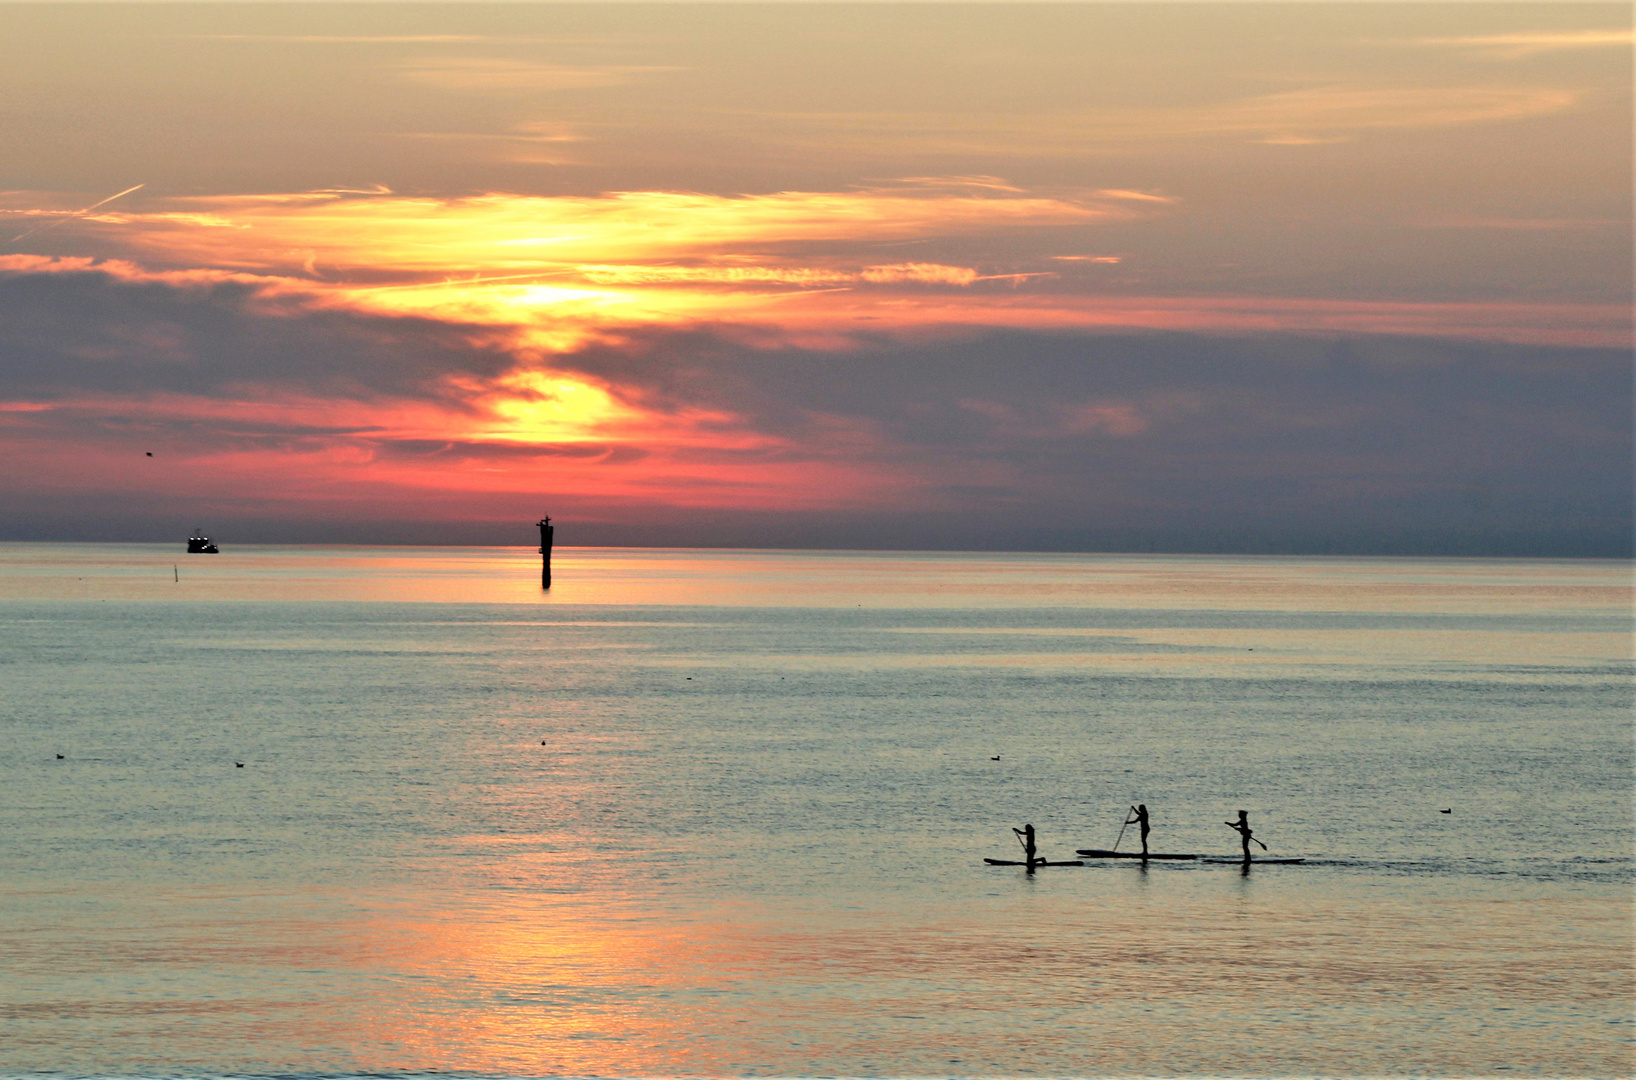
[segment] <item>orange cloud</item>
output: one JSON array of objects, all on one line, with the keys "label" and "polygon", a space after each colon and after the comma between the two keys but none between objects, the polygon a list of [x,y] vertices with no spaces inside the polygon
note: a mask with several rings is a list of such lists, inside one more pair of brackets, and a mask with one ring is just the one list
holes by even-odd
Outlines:
[{"label": "orange cloud", "polygon": [[[1015,234],[1138,219],[1173,202],[1168,195],[1132,189],[1099,189],[1070,198],[1033,195],[991,176],[915,177],[893,186],[840,192],[784,192],[736,197],[670,191],[551,197],[492,194],[446,200],[402,196],[377,188],[150,201],[141,211],[99,211],[73,227],[149,264],[256,275],[258,290],[300,291],[319,303],[503,328],[517,347],[549,353],[627,325],[715,322],[770,326],[794,335],[855,331],[872,324],[900,329],[941,325],[1098,326],[1410,333],[1597,345],[1629,339],[1625,312],[1600,305],[1428,304],[1237,297],[1136,297],[1036,291],[995,295],[978,290],[954,303],[926,286],[972,289],[982,283],[1021,284],[1053,262],[1117,263],[1120,256],[1040,256],[1045,265],[986,268],[926,260],[884,262],[868,259],[880,246]],[[1263,98],[1251,129],[1304,116],[1355,124],[1423,121],[1482,112],[1509,115],[1519,100],[1505,94],[1419,99],[1373,92],[1306,91]],[[0,207],[25,221],[79,210],[42,211],[15,192]]]},{"label": "orange cloud", "polygon": [[973,268],[924,263],[865,266],[856,271],[807,267],[751,266],[581,266],[573,268],[576,275],[593,284],[643,285],[650,284],[715,284],[724,285],[769,284],[820,287],[859,283],[908,283],[968,285],[981,277]]},{"label": "orange cloud", "polygon": [[[1028,195],[986,177],[922,178],[893,187],[840,192],[789,192],[733,197],[681,192],[631,192],[600,196],[541,197],[492,194],[447,200],[400,196],[378,189],[159,200],[139,212],[103,213],[76,226],[111,249],[149,264],[262,274],[343,304],[374,311],[522,328],[521,345],[546,350],[569,348],[607,325],[707,321],[761,321],[785,317],[789,290],[962,288],[989,281],[1017,284],[1047,271],[1013,266],[984,269],[929,260],[878,261],[879,246],[942,241],[1130,220],[1169,201],[1166,196],[1123,190],[1100,191],[1073,198]],[[907,309],[895,322],[915,321]]]},{"label": "orange cloud", "polygon": [[873,283],[909,283],[969,285],[980,277],[974,269],[925,263],[906,263],[866,267],[859,275],[861,280]]},{"label": "orange cloud", "polygon": [[[1041,292],[963,295],[956,304],[925,285],[968,289],[984,282],[1020,283],[1041,270],[1010,266],[995,271],[931,261],[871,262],[857,256],[881,245],[1090,225],[1164,206],[1167,195],[1108,188],[1075,198],[1032,196],[990,177],[920,178],[893,188],[730,197],[674,192],[630,192],[597,197],[478,196],[451,200],[404,197],[377,188],[165,201],[144,212],[104,213],[74,226],[148,262],[254,274],[261,290],[299,291],[318,303],[501,328],[518,348],[549,353],[628,325],[712,322],[768,326],[791,336],[847,334],[873,326],[897,328],[980,325],[1411,333],[1544,343],[1605,344],[1629,340],[1626,312],[1604,305],[1430,304],[1237,297],[1130,297]],[[1363,118],[1384,103],[1377,95],[1329,97],[1333,109]],[[1119,256],[1043,256],[1050,261],[1117,262]],[[1437,103],[1418,106],[1430,117]]]},{"label": "orange cloud", "polygon": [[449,201],[378,193],[336,192],[169,200],[161,212],[101,216],[102,238],[166,263],[260,270],[291,270],[309,253],[331,270],[403,277],[452,274],[569,273],[576,266],[716,259],[736,253],[778,251],[801,245],[842,243],[855,245],[1001,233],[1017,229],[1086,224],[1129,215],[1127,194],[1106,198],[984,197],[891,190],[848,192],[791,192],[733,197],[680,192],[629,192],[597,197],[549,197],[491,194]]}]

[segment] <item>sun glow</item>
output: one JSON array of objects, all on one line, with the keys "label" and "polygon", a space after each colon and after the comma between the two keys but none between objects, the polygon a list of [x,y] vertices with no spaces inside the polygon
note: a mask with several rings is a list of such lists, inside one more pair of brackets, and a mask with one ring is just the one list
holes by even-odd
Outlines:
[{"label": "sun glow", "polygon": [[490,406],[496,422],[482,426],[472,434],[510,442],[537,443],[570,441],[601,442],[614,440],[642,423],[643,413],[615,399],[606,389],[553,373],[521,370],[503,379]]}]

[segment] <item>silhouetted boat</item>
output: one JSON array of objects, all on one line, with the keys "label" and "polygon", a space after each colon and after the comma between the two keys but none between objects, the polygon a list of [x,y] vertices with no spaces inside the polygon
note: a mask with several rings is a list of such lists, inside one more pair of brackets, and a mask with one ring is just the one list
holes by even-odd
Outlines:
[{"label": "silhouetted boat", "polygon": [[1196,854],[1157,854],[1151,853],[1145,856],[1138,852],[1123,852],[1100,849],[1078,849],[1076,853],[1082,856],[1093,858],[1145,859],[1152,860],[1195,860],[1200,857]]},{"label": "silhouetted boat", "polygon": [[188,541],[187,554],[214,554],[219,553],[219,547],[207,536],[203,535],[200,530],[196,529]]}]

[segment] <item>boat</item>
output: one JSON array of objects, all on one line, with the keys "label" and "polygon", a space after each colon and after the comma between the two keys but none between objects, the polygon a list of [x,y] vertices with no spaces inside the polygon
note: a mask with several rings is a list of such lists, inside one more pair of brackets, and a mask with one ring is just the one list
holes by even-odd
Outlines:
[{"label": "boat", "polygon": [[188,539],[187,554],[214,554],[219,553],[219,548],[211,539],[196,528],[193,535]]},{"label": "boat", "polygon": [[[1084,866],[1083,861],[1054,861],[1036,860],[1032,865],[1036,867],[1045,866]],[[986,864],[996,866],[1025,866],[1030,865],[1023,861],[1003,860],[984,858]]]},{"label": "boat", "polygon": [[1152,860],[1196,860],[1200,857],[1195,854],[1153,853],[1144,855],[1139,852],[1123,852],[1101,849],[1078,849],[1076,854],[1091,858],[1102,858]]}]

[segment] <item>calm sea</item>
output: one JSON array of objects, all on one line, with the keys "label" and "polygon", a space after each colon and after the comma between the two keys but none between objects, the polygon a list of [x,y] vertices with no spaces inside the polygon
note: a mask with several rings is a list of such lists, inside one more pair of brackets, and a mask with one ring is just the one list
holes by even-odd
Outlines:
[{"label": "calm sea", "polygon": [[[1632,566],[1624,562],[828,553],[559,549],[548,595],[529,549],[230,547],[215,557],[139,545],[0,545],[0,1075],[133,1076],[464,1074],[487,1076],[1629,1076],[1633,1074]],[[1154,850],[1232,856],[1238,843],[1224,822],[1242,808],[1281,865],[1099,863],[1026,872],[981,861],[1019,856],[1011,829],[1032,822],[1048,858],[1114,845],[1133,802],[1150,807]]]}]

